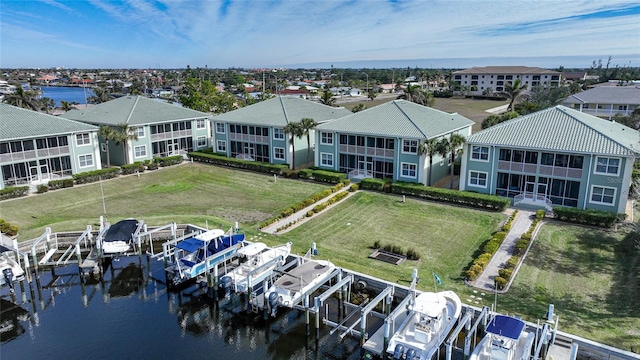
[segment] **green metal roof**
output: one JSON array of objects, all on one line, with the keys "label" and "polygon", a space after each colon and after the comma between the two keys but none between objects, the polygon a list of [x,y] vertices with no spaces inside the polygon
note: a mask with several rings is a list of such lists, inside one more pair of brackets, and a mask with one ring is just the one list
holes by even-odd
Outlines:
[{"label": "green metal roof", "polygon": [[92,124],[107,125],[117,125],[123,123],[131,125],[140,125],[206,118],[212,116],[209,114],[155,100],[140,96],[125,96],[83,109],[74,109],[60,116],[67,118]]},{"label": "green metal roof", "polygon": [[620,124],[606,120],[559,105],[554,107],[516,118],[499,124],[472,135],[466,140],[470,144],[481,144],[538,149],[546,149],[555,151],[585,153],[625,156],[632,156],[640,151],[640,132]]},{"label": "green metal roof", "polygon": [[93,131],[97,131],[98,127],[59,117],[38,112],[17,107],[4,103],[0,103],[0,141],[7,141],[21,139],[25,139],[48,136],[70,134],[81,132]]},{"label": "green metal roof", "polygon": [[404,100],[394,100],[350,115],[342,118],[319,125],[316,129],[326,131],[395,137],[404,138],[416,138],[421,139],[438,137],[456,130],[473,125],[473,121],[456,113],[451,114],[435,109]]},{"label": "green metal roof", "polygon": [[268,126],[283,127],[292,122],[297,122],[304,118],[311,118],[319,123],[352,114],[350,110],[340,107],[333,107],[307,100],[295,97],[278,96],[258,103],[213,117],[213,120],[226,122]]}]

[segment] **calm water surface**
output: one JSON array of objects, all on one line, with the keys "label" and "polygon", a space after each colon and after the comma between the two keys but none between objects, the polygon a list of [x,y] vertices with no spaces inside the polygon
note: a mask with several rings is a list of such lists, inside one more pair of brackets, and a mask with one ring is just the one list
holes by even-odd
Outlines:
[{"label": "calm water surface", "polygon": [[67,101],[71,103],[75,102],[79,104],[85,104],[85,89],[87,98],[94,95],[93,91],[89,88],[75,87],[41,86],[42,93],[41,96],[50,98],[54,100],[57,106],[61,106],[60,102],[63,100]]},{"label": "calm water surface", "polygon": [[244,301],[237,295],[228,300],[212,301],[195,285],[178,293],[166,291],[162,263],[146,257],[128,257],[115,262],[105,272],[104,280],[91,279],[83,285],[75,266],[40,272],[38,279],[26,285],[24,294],[17,286],[15,297],[20,307],[9,311],[11,298],[6,289],[2,289],[2,336],[0,346],[0,359],[226,359],[359,359],[359,340],[350,337],[340,340],[338,334],[329,335],[329,328],[322,326],[320,340],[316,344],[313,327],[309,338],[305,335],[304,312],[280,310],[278,317],[264,321],[261,315],[247,315],[242,308]]}]

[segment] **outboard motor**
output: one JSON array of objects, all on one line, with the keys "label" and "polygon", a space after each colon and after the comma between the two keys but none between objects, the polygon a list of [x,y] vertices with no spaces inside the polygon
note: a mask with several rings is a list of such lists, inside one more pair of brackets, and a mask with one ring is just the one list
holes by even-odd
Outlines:
[{"label": "outboard motor", "polygon": [[393,358],[396,360],[401,360],[404,352],[404,346],[401,344],[396,344],[393,355]]},{"label": "outboard motor", "polygon": [[229,276],[223,276],[221,279],[221,286],[224,290],[225,298],[229,299],[231,295],[232,285],[232,278]]},{"label": "outboard motor", "polygon": [[271,310],[271,316],[274,317],[277,315],[278,302],[279,298],[279,294],[276,292],[271,292],[268,297],[268,303]]},{"label": "outboard motor", "polygon": [[10,291],[13,293],[14,290],[13,285],[13,276],[14,278],[13,270],[10,268],[5,268],[7,269],[3,269],[3,274],[6,284],[10,287]]},{"label": "outboard motor", "polygon": [[409,348],[406,353],[406,360],[416,360],[418,359],[418,355],[416,350],[411,348]]}]

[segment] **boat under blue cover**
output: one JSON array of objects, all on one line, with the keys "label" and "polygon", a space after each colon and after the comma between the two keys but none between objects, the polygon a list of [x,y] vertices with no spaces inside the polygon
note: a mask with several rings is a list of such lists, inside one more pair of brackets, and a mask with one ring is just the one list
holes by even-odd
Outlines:
[{"label": "boat under blue cover", "polygon": [[518,340],[525,326],[525,322],[523,320],[513,317],[502,315],[496,315],[489,323],[486,328],[486,332],[498,335],[515,340]]}]

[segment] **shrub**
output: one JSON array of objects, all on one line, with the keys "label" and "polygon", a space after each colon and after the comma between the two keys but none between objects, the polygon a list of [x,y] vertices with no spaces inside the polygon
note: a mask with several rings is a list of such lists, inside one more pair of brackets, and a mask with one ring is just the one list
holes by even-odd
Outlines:
[{"label": "shrub", "polygon": [[311,217],[315,214],[314,213],[312,210],[309,210],[308,212],[307,210],[306,217]]},{"label": "shrub", "polygon": [[118,177],[120,172],[120,168],[114,167],[116,168],[110,168],[85,172],[80,173],[72,175],[76,183],[77,184],[81,184],[95,182],[102,180]]},{"label": "shrub", "polygon": [[499,269],[498,273],[500,278],[501,277],[505,279],[508,280],[511,278],[513,271],[512,269]]},{"label": "shrub", "polygon": [[287,208],[282,211],[281,214],[282,217],[286,217],[292,215],[294,212],[295,211],[291,208]]},{"label": "shrub", "polygon": [[346,179],[347,174],[343,173],[339,173],[330,171],[320,170],[312,171],[312,176],[315,181],[321,182],[332,183],[336,184]]},{"label": "shrub", "polygon": [[0,200],[5,200],[7,199],[21,197],[27,195],[29,188],[28,186],[20,186],[18,187],[7,187],[3,189],[0,190]]},{"label": "shrub", "polygon": [[519,261],[519,259],[517,256],[513,256],[509,258],[505,265],[505,268],[510,269],[514,269],[517,265]]},{"label": "shrub", "polygon": [[374,250],[375,249],[379,249],[380,247],[380,240],[376,240],[373,245]]},{"label": "shrub", "polygon": [[485,245],[483,248],[484,253],[494,254],[496,253],[503,241],[507,233],[503,232],[497,232]]},{"label": "shrub", "polygon": [[[424,186],[420,184],[406,183],[393,183],[391,187],[392,192],[396,194],[418,197],[440,202],[445,202],[478,208],[502,211],[511,204],[511,200],[497,196],[449,189],[444,189]],[[361,186],[364,190],[364,181],[370,179],[364,179],[361,183]],[[373,188],[369,190],[379,190]]]},{"label": "shrub", "polygon": [[284,176],[287,178],[295,179],[299,178],[299,170],[285,169],[283,172],[283,176]]},{"label": "shrub", "polygon": [[492,258],[492,254],[488,253],[482,253],[477,259],[477,261],[482,261],[488,264],[488,263],[491,259]]},{"label": "shrub", "polygon": [[328,205],[329,204],[325,203],[327,202],[316,205],[313,209],[313,211],[316,213],[318,213],[325,209]]},{"label": "shrub", "polygon": [[411,248],[407,250],[406,255],[407,259],[412,260],[419,260],[420,258],[420,256],[418,252]]},{"label": "shrub", "polygon": [[74,183],[74,179],[62,179],[60,180],[50,180],[48,184],[49,189],[52,190],[63,188],[73,187]]},{"label": "shrub", "polygon": [[10,223],[2,219],[0,219],[0,232],[9,236],[14,236],[18,234],[18,230],[19,230],[18,226],[10,224]]},{"label": "shrub", "polygon": [[383,250],[389,252],[393,252],[392,249],[392,245],[390,244],[386,244],[383,246]]},{"label": "shrub", "polygon": [[159,168],[158,163],[152,160],[145,160],[143,164],[146,166],[147,170],[155,170]]},{"label": "shrub", "polygon": [[525,252],[529,244],[529,240],[523,239],[521,237],[521,239],[517,241],[514,250],[514,255],[519,256],[523,255]]},{"label": "shrub", "polygon": [[536,211],[535,217],[537,221],[543,220],[546,214],[545,210],[541,209],[540,209]]},{"label": "shrub", "polygon": [[44,184],[41,184],[37,186],[37,193],[39,194],[48,192],[49,188],[48,186]]},{"label": "shrub", "polygon": [[299,170],[298,174],[299,178],[304,179],[310,179],[313,173],[313,170],[309,169],[301,169],[303,170]]},{"label": "shrub", "polygon": [[507,284],[507,280],[504,278],[499,276],[494,278],[495,285],[498,290],[503,290],[506,286]]},{"label": "shrub", "polygon": [[584,210],[575,208],[563,207],[553,207],[553,211],[555,215],[555,218],[562,221],[588,225],[608,228],[625,219],[627,214],[620,214],[611,212],[596,210]]},{"label": "shrub", "polygon": [[371,178],[366,178],[361,180],[359,184],[359,188],[366,190],[383,191],[384,189],[385,181],[381,179]]},{"label": "shrub", "polygon": [[191,152],[187,155],[195,161],[196,161],[234,168],[236,168],[271,174],[282,175],[285,170],[289,168],[289,166],[285,164],[274,164],[252,161],[237,159],[215,154],[210,154],[202,152]]},{"label": "shrub", "polygon": [[159,166],[164,167],[179,164],[185,159],[180,155],[176,155],[176,156],[163,157],[159,158],[155,158],[154,160]]},{"label": "shrub", "polygon": [[121,171],[123,175],[133,174],[134,173],[139,172],[143,172],[145,171],[145,167],[143,162],[135,162],[132,164],[122,165],[121,167]]},{"label": "shrub", "polygon": [[392,245],[392,251],[394,254],[403,255],[404,255],[404,251],[402,247],[399,245]]},{"label": "shrub", "polygon": [[465,273],[465,277],[466,276],[468,280],[475,280],[481,274],[483,270],[480,266],[476,265],[472,265]]},{"label": "shrub", "polygon": [[351,185],[348,191],[351,192],[355,192],[359,190],[359,184],[355,183]]}]

